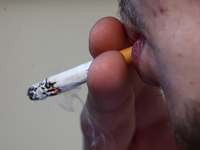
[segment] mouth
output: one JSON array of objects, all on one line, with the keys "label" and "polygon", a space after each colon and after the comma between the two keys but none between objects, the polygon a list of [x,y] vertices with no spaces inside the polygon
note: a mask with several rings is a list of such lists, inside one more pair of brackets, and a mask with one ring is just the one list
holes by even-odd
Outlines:
[{"label": "mouth", "polygon": [[132,60],[135,68],[139,75],[140,75],[140,69],[139,64],[142,52],[143,49],[146,42],[146,38],[142,37],[143,38],[140,38],[134,43],[132,51]]}]

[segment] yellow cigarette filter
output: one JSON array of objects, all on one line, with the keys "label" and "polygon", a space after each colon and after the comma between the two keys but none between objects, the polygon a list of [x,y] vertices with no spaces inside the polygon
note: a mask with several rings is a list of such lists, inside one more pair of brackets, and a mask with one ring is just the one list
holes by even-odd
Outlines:
[{"label": "yellow cigarette filter", "polygon": [[123,53],[121,54],[125,57],[127,64],[131,64],[132,62],[132,46],[127,48],[119,51],[121,52],[119,53]]}]

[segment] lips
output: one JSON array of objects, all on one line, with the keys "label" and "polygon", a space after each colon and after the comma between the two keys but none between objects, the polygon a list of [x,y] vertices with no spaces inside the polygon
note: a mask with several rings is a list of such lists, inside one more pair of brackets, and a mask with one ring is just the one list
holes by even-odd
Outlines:
[{"label": "lips", "polygon": [[134,43],[132,51],[132,60],[136,70],[140,75],[139,63],[143,47],[144,47],[146,39],[144,38],[140,38]]}]

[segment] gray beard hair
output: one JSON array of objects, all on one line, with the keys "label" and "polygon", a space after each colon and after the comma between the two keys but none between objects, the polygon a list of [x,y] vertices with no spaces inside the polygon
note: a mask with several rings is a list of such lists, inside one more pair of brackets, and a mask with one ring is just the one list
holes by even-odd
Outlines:
[{"label": "gray beard hair", "polygon": [[184,116],[184,120],[179,118],[173,118],[174,120],[171,125],[175,140],[177,144],[177,145],[180,149],[181,150],[200,150],[200,102],[199,102],[196,100],[195,102],[189,105],[185,105],[185,112],[187,113],[183,114]]}]

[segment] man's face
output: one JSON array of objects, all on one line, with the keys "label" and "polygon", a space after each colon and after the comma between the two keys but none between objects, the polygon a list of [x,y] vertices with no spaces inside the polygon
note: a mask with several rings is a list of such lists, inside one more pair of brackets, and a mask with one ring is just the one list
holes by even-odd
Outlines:
[{"label": "man's face", "polygon": [[[135,63],[136,69],[139,73],[142,79],[147,83],[153,85],[160,86],[163,90],[165,94],[167,106],[168,108],[175,137],[179,145],[183,149],[200,149],[200,45],[200,1],[194,0],[182,0],[184,1],[176,0],[120,0],[120,13],[128,34],[131,45],[136,42],[140,44],[135,45],[135,55],[132,55],[138,57]],[[136,40],[142,36],[142,40]],[[136,52],[139,50],[136,50],[141,48],[141,52]]]}]

